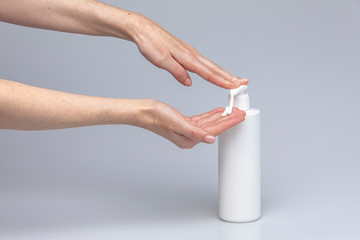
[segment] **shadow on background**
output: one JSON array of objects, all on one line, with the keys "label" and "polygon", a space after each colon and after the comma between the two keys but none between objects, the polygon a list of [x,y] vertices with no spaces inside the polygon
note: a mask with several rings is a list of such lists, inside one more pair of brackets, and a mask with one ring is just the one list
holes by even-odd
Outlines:
[{"label": "shadow on background", "polygon": [[248,240],[261,240],[262,238],[262,226],[261,219],[258,220],[253,222],[245,223],[232,223],[221,221],[219,224],[219,239],[222,240],[237,240],[241,239]]}]

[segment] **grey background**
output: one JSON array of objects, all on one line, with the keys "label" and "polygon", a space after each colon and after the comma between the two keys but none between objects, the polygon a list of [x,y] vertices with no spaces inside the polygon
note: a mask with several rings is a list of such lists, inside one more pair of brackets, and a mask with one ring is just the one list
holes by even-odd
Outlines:
[{"label": "grey background", "polygon": [[[235,75],[250,78],[249,88],[252,106],[262,110],[262,219],[250,224],[233,224],[223,222],[217,218],[217,145],[200,145],[191,150],[181,150],[155,134],[129,126],[100,126],[61,130],[28,132],[0,130],[0,239],[258,239],[359,239],[360,189],[359,137],[360,67],[360,2],[356,0],[337,1],[333,0],[299,1],[158,1],[105,1],[119,7],[142,13],[151,18],[176,36],[193,45],[202,53]],[[197,114],[225,104],[227,91],[216,87],[192,74],[194,85],[190,88],[181,86],[165,71],[155,68],[139,54],[135,45],[118,39],[85,36],[34,29],[0,23],[0,77],[36,86],[80,94],[124,98],[153,98],[167,103],[186,115]]]}]

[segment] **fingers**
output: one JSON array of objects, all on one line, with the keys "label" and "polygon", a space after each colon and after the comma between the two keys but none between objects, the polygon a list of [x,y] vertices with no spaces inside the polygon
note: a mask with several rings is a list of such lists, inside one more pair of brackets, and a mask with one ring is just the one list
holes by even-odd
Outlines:
[{"label": "fingers", "polygon": [[[209,59],[203,56],[192,46],[184,42],[183,42],[196,56],[200,61],[219,75],[225,79],[230,80],[237,77],[235,77],[229,73]],[[247,79],[241,78],[236,78],[243,81],[242,82],[241,84],[247,84]]]},{"label": "fingers", "polygon": [[222,118],[221,115],[223,113],[224,109],[223,108],[219,108],[215,110],[217,111],[211,111],[213,112],[206,117],[204,117],[196,121],[197,126],[202,127],[202,128],[208,124],[217,121],[221,118]]},{"label": "fingers", "polygon": [[208,143],[212,143],[215,141],[215,137],[213,136],[203,129],[196,126],[190,123],[188,123],[188,125],[183,129],[183,133],[182,134],[186,137],[192,140],[197,143],[202,142]]},{"label": "fingers", "polygon": [[179,64],[175,59],[171,59],[165,66],[162,67],[166,70],[171,73],[174,78],[182,84],[186,86],[191,86],[192,84],[192,82],[187,72],[184,68],[184,67]]},{"label": "fingers", "polygon": [[[173,141],[178,147],[188,149],[193,147],[200,142],[211,143],[215,143],[215,137],[224,131],[234,126],[244,120],[246,113],[238,108],[233,108],[233,113],[222,118],[221,114],[224,109],[222,108],[217,108],[209,112],[197,116],[189,117],[185,116],[184,118],[188,123],[181,124],[181,128],[176,130],[176,136]],[[178,125],[180,128],[180,124]]]},{"label": "fingers", "polygon": [[237,79],[233,81],[240,82],[239,86],[236,87],[238,87],[241,85],[246,85],[248,82],[248,80],[249,79],[236,77],[232,75],[210,60],[201,55],[199,55],[199,60],[204,64],[215,72],[220,76],[227,80]]},{"label": "fingers", "polygon": [[184,42],[178,39],[148,19],[144,18],[145,27],[141,38],[137,39],[136,43],[142,55],[156,66],[157,66],[169,72],[182,84],[186,86],[191,86],[192,83],[187,71],[190,71],[197,74],[206,80],[220,87],[227,89],[231,89],[239,87],[242,84],[247,84],[247,79],[238,78],[233,76],[229,73],[208,59],[202,56],[195,48]]},{"label": "fingers", "polygon": [[222,76],[226,74],[221,74],[215,69],[208,66],[199,60],[197,62],[193,62],[191,66],[185,66],[185,63],[184,65],[186,69],[197,74],[206,80],[220,87],[227,89],[231,89],[238,88],[241,84],[245,84],[247,83],[247,79],[242,79],[233,77],[229,78],[224,78],[226,77]]},{"label": "fingers", "polygon": [[236,125],[245,119],[245,112],[238,109],[239,108],[234,108],[232,114],[228,115],[227,116],[218,118],[218,120],[213,122],[207,123],[206,126],[203,126],[203,129],[210,134],[214,136],[216,136],[228,129]]},{"label": "fingers", "polygon": [[193,147],[199,143],[202,142],[207,143],[211,143],[215,142],[215,137],[211,135],[206,131],[204,129],[200,128],[192,121],[190,117],[184,116],[184,121],[178,120],[176,126],[173,130],[173,134],[170,135],[173,137],[170,137],[171,141],[177,145],[179,147],[184,149],[188,149]]},{"label": "fingers", "polygon": [[212,69],[207,66],[198,59],[197,58],[192,61],[183,62],[181,63],[184,67],[185,69],[197,74],[203,78],[204,79],[220,87],[228,89],[238,88],[241,84],[241,82],[235,78],[229,79],[225,79],[225,78],[221,76]]},{"label": "fingers", "polygon": [[176,54],[177,53],[172,53],[173,58],[182,66],[187,70],[197,74],[206,80],[218,86],[223,88],[230,89],[236,88],[243,84],[247,84],[248,80],[243,78],[238,78],[233,76],[208,59],[204,57],[200,54],[192,47],[187,44],[186,45],[190,50]]},{"label": "fingers", "polygon": [[[244,85],[248,83],[248,79],[235,77],[226,71],[210,60],[206,58],[199,54],[198,58],[205,68],[209,69],[211,75],[206,75],[209,73],[204,72],[205,79],[212,83],[216,85],[227,89],[231,89],[239,87],[240,85]],[[201,72],[194,72],[197,73],[202,77]],[[201,71],[200,67],[199,70]],[[205,77],[208,76],[207,78]]]},{"label": "fingers", "polygon": [[195,122],[197,122],[201,120],[202,119],[206,118],[215,113],[219,112],[223,112],[224,110],[224,108],[218,108],[214,109],[208,112],[198,115],[191,117],[191,120]]},{"label": "fingers", "polygon": [[[183,129],[183,135],[191,141],[189,142],[185,142],[185,147],[181,148],[191,148],[200,142],[211,143],[215,142],[215,137],[224,131],[234,126],[244,120],[246,113],[238,108],[234,108],[232,114],[222,117],[221,114],[224,108],[218,108],[206,113],[202,114],[194,117],[197,119],[197,124],[190,124]],[[193,118],[185,117],[186,121],[194,121]]]},{"label": "fingers", "polygon": [[174,136],[170,140],[177,146],[182,149],[190,149],[194,147],[194,146],[198,144],[198,142],[196,142],[188,138],[183,135],[176,133],[174,133]]},{"label": "fingers", "polygon": [[198,57],[200,61],[210,68],[214,70],[216,72],[221,76],[225,78],[226,79],[231,79],[235,77],[229,73],[213,62],[205,57],[201,55],[198,56]]},{"label": "fingers", "polygon": [[183,149],[190,149],[194,147],[196,145],[201,142],[212,143],[215,141],[215,137],[213,136],[205,135],[202,140],[201,137],[194,137],[193,133],[199,130],[196,127],[194,128],[198,130],[190,130],[190,133],[188,133],[188,136],[192,137],[191,138],[176,132],[173,134],[171,138],[168,138],[168,139],[180,148]]}]

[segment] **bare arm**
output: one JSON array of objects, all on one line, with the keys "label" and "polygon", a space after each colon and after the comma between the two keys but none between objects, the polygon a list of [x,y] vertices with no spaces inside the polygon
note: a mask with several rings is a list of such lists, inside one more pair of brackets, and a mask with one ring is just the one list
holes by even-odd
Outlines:
[{"label": "bare arm", "polygon": [[189,86],[193,83],[186,71],[194,72],[206,80],[223,88],[235,88],[242,84],[247,84],[247,79],[235,77],[215,64],[211,61],[203,56],[193,47],[177,38],[146,17],[140,14],[124,10],[93,0],[0,0],[0,21],[32,27],[75,33],[92,35],[109,36],[121,38],[135,42],[143,56],[156,66],[166,70],[174,76],[183,85]]},{"label": "bare arm", "polygon": [[142,111],[146,111],[145,100],[118,99],[88,96],[68,93],[40,88],[6,80],[0,80],[0,128],[6,129],[29,130],[38,130],[55,129],[104,124],[136,124],[137,114]]},{"label": "bare arm", "polygon": [[131,31],[135,28],[134,13],[113,7],[97,1],[89,0],[14,0],[10,1],[6,0],[0,0],[0,20],[6,22],[31,27],[81,34],[118,37],[128,40],[134,40],[130,38],[135,34]]},{"label": "bare arm", "polygon": [[171,107],[164,103],[153,100],[145,99],[138,100],[96,97],[67,93],[35,87],[11,81],[0,79],[0,129],[36,130],[65,128],[104,124],[127,124],[147,129],[167,139],[182,148],[191,148],[201,142],[210,143],[214,143],[214,137],[229,128],[244,120],[245,113],[235,108],[234,112],[231,116],[221,117],[220,115],[223,109],[219,108],[207,113],[192,117],[184,116]]}]

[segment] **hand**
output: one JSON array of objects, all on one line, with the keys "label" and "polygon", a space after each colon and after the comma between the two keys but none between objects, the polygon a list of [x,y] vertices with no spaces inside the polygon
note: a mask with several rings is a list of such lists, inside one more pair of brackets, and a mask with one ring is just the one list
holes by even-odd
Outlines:
[{"label": "hand", "polygon": [[142,116],[143,122],[142,127],[147,129],[167,139],[179,147],[185,149],[189,149],[201,142],[208,143],[212,143],[215,141],[215,137],[224,131],[244,120],[245,116],[245,112],[234,107],[232,114],[222,117],[221,114],[224,110],[224,108],[217,108],[209,112],[199,115],[191,117],[181,115],[178,111],[164,103],[152,100],[147,100],[152,102],[151,110],[147,114]]},{"label": "hand", "polygon": [[233,113],[225,117],[220,116],[224,108],[218,108],[210,112],[202,114],[198,116],[190,117],[183,116],[173,108],[164,103],[155,100],[137,99],[126,99],[110,98],[87,96],[67,93],[35,87],[20,83],[0,79],[0,129],[35,130],[56,129],[95,125],[110,124],[125,124],[137,126],[150,130],[171,141],[178,146],[182,148],[191,148],[200,142],[213,143],[215,136],[243,120],[245,113],[235,108]]},{"label": "hand", "polygon": [[172,35],[154,22],[140,14],[123,10],[97,1],[90,1],[86,0],[78,1],[68,0],[56,1],[52,0],[34,1],[14,1],[0,1],[0,21],[32,27],[68,32],[92,35],[111,36],[130,40],[135,42],[143,56],[156,66],[161,68],[169,72],[181,83],[189,87],[192,83],[187,71],[189,71],[197,74],[206,80],[218,86],[229,89],[237,88],[242,84],[247,84],[247,79],[235,77],[208,59],[202,56],[196,49]]},{"label": "hand", "polygon": [[192,86],[192,81],[187,71],[189,71],[197,74],[206,80],[222,88],[231,89],[239,87],[240,85],[247,84],[247,79],[235,77],[208,59],[204,57],[193,47],[177,38],[149,19],[139,14],[139,27],[135,35],[134,40],[143,56],[156,66],[165,70],[172,74],[174,78],[178,80],[182,84],[186,86]]}]

